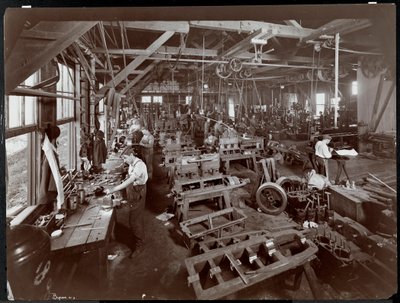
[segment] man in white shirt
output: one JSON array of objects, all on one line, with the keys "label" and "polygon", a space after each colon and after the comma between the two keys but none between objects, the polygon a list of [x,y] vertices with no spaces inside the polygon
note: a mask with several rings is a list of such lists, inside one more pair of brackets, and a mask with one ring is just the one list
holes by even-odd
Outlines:
[{"label": "man in white shirt", "polygon": [[143,137],[142,137],[140,142],[142,154],[142,158],[145,163],[148,170],[148,177],[150,181],[152,179],[153,171],[153,160],[154,148],[153,150],[154,142],[154,136],[146,129],[142,129]]},{"label": "man in white shirt", "polygon": [[328,147],[328,145],[330,142],[332,138],[328,135],[323,135],[323,138],[315,144],[315,151],[317,171],[318,174],[324,175],[329,178],[328,171],[328,159],[332,158],[332,148]]},{"label": "man in white shirt", "polygon": [[124,155],[123,158],[125,163],[129,164],[128,175],[126,179],[120,184],[105,191],[107,195],[126,188],[127,200],[127,205],[130,207],[129,212],[129,227],[132,233],[133,241],[135,241],[135,250],[132,249],[129,257],[132,258],[140,254],[143,250],[144,240],[145,236],[144,231],[144,218],[143,213],[145,208],[146,194],[146,184],[148,177],[146,164],[142,160],[131,153],[130,155]]}]

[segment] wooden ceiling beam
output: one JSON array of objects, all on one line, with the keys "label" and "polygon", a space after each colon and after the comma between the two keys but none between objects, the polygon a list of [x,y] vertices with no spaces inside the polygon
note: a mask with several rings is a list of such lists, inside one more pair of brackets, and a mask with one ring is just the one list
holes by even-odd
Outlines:
[{"label": "wooden ceiling beam", "polygon": [[128,90],[136,84],[152,70],[156,65],[159,61],[157,60],[152,63],[145,68],[142,73],[137,76],[127,85],[122,89],[120,93],[124,95],[125,94],[129,91]]},{"label": "wooden ceiling beam", "polygon": [[285,20],[283,21],[287,24],[285,25],[292,26],[293,26],[297,28],[302,29],[303,27],[295,20]]},{"label": "wooden ceiling beam", "polygon": [[306,43],[308,41],[316,39],[323,35],[332,35],[338,33],[346,33],[346,34],[368,27],[372,25],[371,21],[367,19],[336,19],[322,26],[315,30],[309,35],[301,38],[299,44],[298,42],[298,47],[304,46]]},{"label": "wooden ceiling beam", "polygon": [[271,31],[267,31],[261,28],[253,33],[230,48],[222,53],[219,57],[230,57],[242,52],[246,51],[253,46],[252,44],[252,40],[255,39],[266,39],[266,40],[272,37],[273,35]]},{"label": "wooden ceiling beam", "polygon": [[[60,37],[60,38],[51,42],[45,41],[46,44],[41,47],[42,41],[38,40],[38,43],[34,44],[27,44],[24,40],[26,39],[18,39],[14,48],[22,50],[24,52],[13,51],[6,60],[5,63],[5,93],[7,94],[32,74],[38,70],[70,45],[94,26],[98,23],[97,22],[89,21],[81,21],[79,22],[61,22],[63,27],[65,24],[67,28]],[[54,22],[56,27],[58,22]],[[50,22],[50,26],[53,22]]]},{"label": "wooden ceiling beam", "polygon": [[[95,72],[98,73],[110,73],[110,70],[108,69],[96,69]],[[141,70],[134,70],[134,71],[130,73],[133,74],[141,74],[145,71]],[[120,70],[121,69],[117,69],[112,71],[115,73],[118,73]]]},{"label": "wooden ceiling beam", "polygon": [[55,40],[60,39],[63,35],[63,33],[61,32],[53,32],[40,30],[36,30],[30,29],[32,30],[23,30],[20,36],[20,38],[29,39],[51,40]]},{"label": "wooden ceiling beam", "polygon": [[[121,21],[124,25],[127,30],[132,29],[144,30],[153,31],[161,31],[163,32],[168,31],[172,31],[178,33],[189,33],[189,23],[186,21]],[[104,22],[104,25],[107,26],[119,27],[118,25],[111,22]]]},{"label": "wooden ceiling beam", "polygon": [[[106,91],[110,88],[118,85],[133,71],[141,64],[150,57],[146,56],[138,56],[131,62],[122,70],[111,80],[99,90],[98,95],[104,95]],[[155,51],[170,38],[173,36],[174,32],[172,31],[166,31],[149,46],[146,50],[150,55]]]},{"label": "wooden ceiling beam", "polygon": [[[302,63],[311,63],[313,62],[311,57],[298,56],[284,55],[265,54],[261,54],[262,60],[271,61],[284,61]],[[242,59],[249,59],[254,58],[254,53],[246,52],[245,52],[236,56],[237,58]],[[328,61],[326,61],[322,59],[321,58],[320,63],[324,63]]]},{"label": "wooden ceiling beam", "polygon": [[278,37],[293,38],[297,39],[301,38],[306,37],[311,34],[315,30],[307,28],[298,28],[294,26],[283,25],[264,22],[254,21],[189,21],[190,27],[210,29],[219,30],[232,31],[246,33],[251,33],[257,30],[262,29],[266,31],[271,31],[274,35]]},{"label": "wooden ceiling beam", "polygon": [[[108,49],[108,53],[111,55],[115,55],[138,56],[144,56],[153,54],[168,55],[178,55],[180,51],[180,47],[162,46],[151,54],[150,51],[141,49]],[[203,51],[200,46],[200,48],[183,48],[181,51],[181,55],[186,56],[203,56]],[[213,57],[217,56],[217,51],[210,49],[204,49],[204,57]],[[106,52],[104,48],[96,48],[92,49],[93,53],[104,53]]]}]

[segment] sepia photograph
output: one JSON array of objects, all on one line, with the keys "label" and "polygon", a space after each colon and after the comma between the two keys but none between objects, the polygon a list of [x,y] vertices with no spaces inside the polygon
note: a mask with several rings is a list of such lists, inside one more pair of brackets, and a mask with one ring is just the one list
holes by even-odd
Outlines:
[{"label": "sepia photograph", "polygon": [[8,7],[3,13],[3,97],[0,114],[2,130],[1,191],[4,214],[4,297],[8,300],[396,300],[398,287],[397,266],[396,4],[368,2],[361,4],[213,5],[208,6]]}]

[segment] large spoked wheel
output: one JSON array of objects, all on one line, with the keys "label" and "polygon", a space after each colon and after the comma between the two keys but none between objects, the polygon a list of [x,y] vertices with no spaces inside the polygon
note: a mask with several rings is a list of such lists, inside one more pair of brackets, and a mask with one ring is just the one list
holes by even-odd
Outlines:
[{"label": "large spoked wheel", "polygon": [[281,186],[271,182],[266,182],[259,187],[256,193],[256,200],[258,204],[262,211],[268,214],[274,215],[278,215],[286,209],[287,203],[287,196],[284,189]]}]

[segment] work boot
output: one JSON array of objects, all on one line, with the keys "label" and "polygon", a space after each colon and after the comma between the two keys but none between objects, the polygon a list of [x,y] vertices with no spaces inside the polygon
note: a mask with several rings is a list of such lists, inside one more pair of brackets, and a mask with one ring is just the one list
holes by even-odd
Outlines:
[{"label": "work boot", "polygon": [[133,259],[134,258],[140,255],[144,250],[144,246],[138,246],[134,251],[133,250],[129,256],[129,258]]}]

